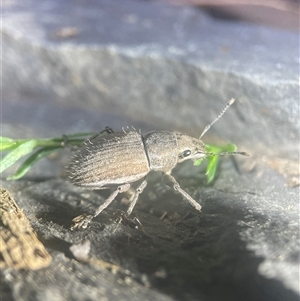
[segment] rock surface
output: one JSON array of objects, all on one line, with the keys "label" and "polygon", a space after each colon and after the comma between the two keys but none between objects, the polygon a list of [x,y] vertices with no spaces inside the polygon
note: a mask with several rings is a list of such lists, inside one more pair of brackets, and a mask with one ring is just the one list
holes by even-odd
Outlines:
[{"label": "rock surface", "polygon": [[221,135],[228,139],[259,150],[263,153],[295,156],[299,138],[299,51],[298,34],[285,31],[277,31],[248,24],[212,21],[196,9],[171,7],[165,5],[132,1],[103,1],[99,2],[47,1],[36,3],[32,0],[18,2],[3,1],[3,95],[13,93],[23,101],[24,97],[39,102],[52,102],[74,108],[86,108],[127,116],[135,122],[142,121],[158,127],[185,130],[199,135],[200,131],[230,98],[236,97],[240,102],[229,114]]},{"label": "rock surface", "polygon": [[[184,131],[196,135],[208,124],[232,96],[239,100],[204,137],[204,141],[219,141],[220,137],[237,144],[239,149],[251,152],[252,158],[223,159],[219,176],[213,185],[206,186],[202,168],[194,167],[189,163],[178,166],[174,173],[184,189],[203,205],[201,214],[162,184],[159,175],[150,175],[148,187],[141,197],[134,211],[143,227],[132,228],[132,223],[116,225],[114,213],[119,209],[125,210],[126,206],[116,201],[85,230],[70,231],[71,219],[84,212],[92,212],[105,198],[110,191],[90,192],[74,187],[68,183],[61,172],[69,157],[69,151],[38,164],[23,181],[14,182],[2,181],[1,185],[10,190],[54,260],[50,267],[39,271],[17,271],[6,269],[1,271],[1,300],[250,300],[299,300],[299,190],[296,186],[299,175],[299,43],[297,34],[242,23],[213,20],[197,9],[172,7],[156,3],[129,1],[27,1],[18,2],[4,1],[2,35],[3,50],[2,65],[3,71],[2,136],[21,137],[49,136],[78,131],[97,131],[108,125],[117,130],[124,126],[132,124],[145,130],[161,128]],[[81,262],[70,250],[71,246],[84,243],[87,239],[91,244],[88,262]],[[109,268],[101,261],[111,262],[119,268]]]}]

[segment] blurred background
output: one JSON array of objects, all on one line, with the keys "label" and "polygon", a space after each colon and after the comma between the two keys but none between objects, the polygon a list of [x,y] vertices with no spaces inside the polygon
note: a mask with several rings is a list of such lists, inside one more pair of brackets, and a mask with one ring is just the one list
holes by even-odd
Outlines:
[{"label": "blurred background", "polygon": [[230,20],[252,22],[252,23],[261,24],[277,28],[299,31],[299,0],[264,0],[260,1],[252,0],[206,0],[167,0],[165,1],[173,5],[178,5],[182,6],[187,5],[195,6],[203,9],[213,17],[225,20]]}]

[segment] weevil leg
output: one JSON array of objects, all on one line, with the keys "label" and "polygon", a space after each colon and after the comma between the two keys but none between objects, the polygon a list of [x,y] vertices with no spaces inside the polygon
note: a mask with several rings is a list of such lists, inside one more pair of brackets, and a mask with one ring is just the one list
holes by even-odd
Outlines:
[{"label": "weevil leg", "polygon": [[64,147],[70,147],[71,149],[71,145],[68,140],[68,136],[64,134],[62,136],[63,142],[60,144]]},{"label": "weevil leg", "polygon": [[164,173],[163,178],[164,181],[166,185],[172,187],[174,190],[179,192],[195,209],[200,211],[202,206],[198,203],[187,193],[181,188],[179,184],[173,176],[169,174]]},{"label": "weevil leg", "polygon": [[87,140],[92,140],[99,136],[100,135],[104,133],[111,134],[115,132],[111,129],[111,128],[107,126],[106,128],[105,126],[105,129],[99,132],[98,132],[94,135]]},{"label": "weevil leg", "polygon": [[93,218],[99,215],[103,210],[109,206],[111,202],[115,199],[118,194],[121,193],[125,192],[130,189],[130,184],[123,184],[125,185],[118,186],[116,190],[108,197],[102,205],[97,208],[93,215],[81,215],[73,219],[74,225],[71,229],[82,228],[86,228]]},{"label": "weevil leg", "polygon": [[63,134],[62,136],[63,142],[62,140],[61,145],[62,147],[70,149],[72,151],[74,151],[78,149],[78,146],[74,145],[72,145],[69,141],[69,139],[67,135]]},{"label": "weevil leg", "polygon": [[[68,136],[64,134],[63,136],[62,134],[63,142],[60,144],[64,147],[67,147],[71,149],[71,150],[75,150],[78,149],[78,146],[75,146],[70,143],[69,142]],[[109,127],[107,126],[106,125],[105,129],[99,132],[93,136],[88,139],[90,140],[96,138],[97,136],[102,134],[106,132],[107,134],[111,134],[115,132]]]},{"label": "weevil leg", "polygon": [[121,193],[125,192],[130,189],[130,184],[126,184],[122,185],[117,187],[117,188],[106,200],[95,212],[93,215],[93,217],[95,217],[99,215],[103,210],[109,206],[111,202],[115,199],[118,194]]},{"label": "weevil leg", "polygon": [[105,132],[109,134],[114,133],[114,132],[110,127],[106,126],[104,130],[103,130],[98,134],[101,134]]},{"label": "weevil leg", "polygon": [[126,212],[126,215],[127,217],[132,213],[133,209],[135,206],[139,196],[143,191],[144,189],[147,185],[147,181],[145,180],[137,187],[136,192],[133,199],[132,200],[129,207]]}]

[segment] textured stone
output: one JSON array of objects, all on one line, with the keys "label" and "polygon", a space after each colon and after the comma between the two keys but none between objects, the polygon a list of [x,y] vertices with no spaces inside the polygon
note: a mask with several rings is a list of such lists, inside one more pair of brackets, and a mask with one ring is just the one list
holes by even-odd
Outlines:
[{"label": "textured stone", "polygon": [[246,146],[256,152],[289,156],[295,159],[299,136],[299,34],[247,24],[213,21],[196,9],[172,7],[156,3],[129,1],[102,1],[98,2],[48,1],[38,2],[29,0],[20,2],[3,1],[3,91],[6,96],[12,91],[22,99],[26,96],[39,102],[47,98],[57,104],[72,107],[78,107],[129,116],[135,123],[142,121],[160,128],[180,129],[197,134],[209,122],[230,97],[234,97],[241,101],[228,115],[219,134],[229,140]]},{"label": "textured stone", "polygon": [[[115,201],[97,218],[91,224],[88,229],[77,231],[70,231],[71,219],[80,214],[92,212],[108,195],[108,191],[98,193],[76,188],[62,179],[56,178],[39,182],[35,181],[3,182],[4,187],[9,188],[15,199],[28,217],[37,233],[54,260],[49,268],[40,271],[16,272],[9,270],[3,270],[1,282],[5,282],[15,300],[29,300],[33,294],[38,294],[37,300],[43,300],[49,291],[55,291],[55,300],[72,300],[88,298],[92,300],[103,297],[113,300],[182,300],[299,300],[299,257],[298,190],[283,186],[283,179],[271,169],[257,167],[255,174],[247,173],[239,174],[230,160],[222,163],[222,171],[213,187],[203,187],[203,176],[197,167],[193,168],[188,164],[184,164],[177,168],[175,174],[182,187],[202,204],[203,208],[200,214],[178,195],[163,185],[160,177],[152,175],[149,179],[149,184],[137,203],[133,215],[138,217],[144,228],[136,229],[122,224],[118,226],[114,223],[118,209],[125,210],[126,206]],[[91,241],[90,263],[77,262],[69,250],[71,245],[81,243],[87,240]],[[121,267],[113,273],[106,270],[106,265],[96,263],[103,260]],[[263,180],[256,173],[263,175]]]}]

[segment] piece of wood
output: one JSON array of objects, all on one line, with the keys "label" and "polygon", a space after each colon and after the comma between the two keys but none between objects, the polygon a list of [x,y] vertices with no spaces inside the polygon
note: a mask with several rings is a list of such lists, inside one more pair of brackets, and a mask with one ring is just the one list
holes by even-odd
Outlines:
[{"label": "piece of wood", "polygon": [[38,239],[35,233],[30,225],[28,220],[21,209],[18,206],[7,190],[1,188],[0,191],[0,268],[9,267],[16,269],[26,269],[37,270],[46,267],[50,264],[52,259],[42,244]]}]

